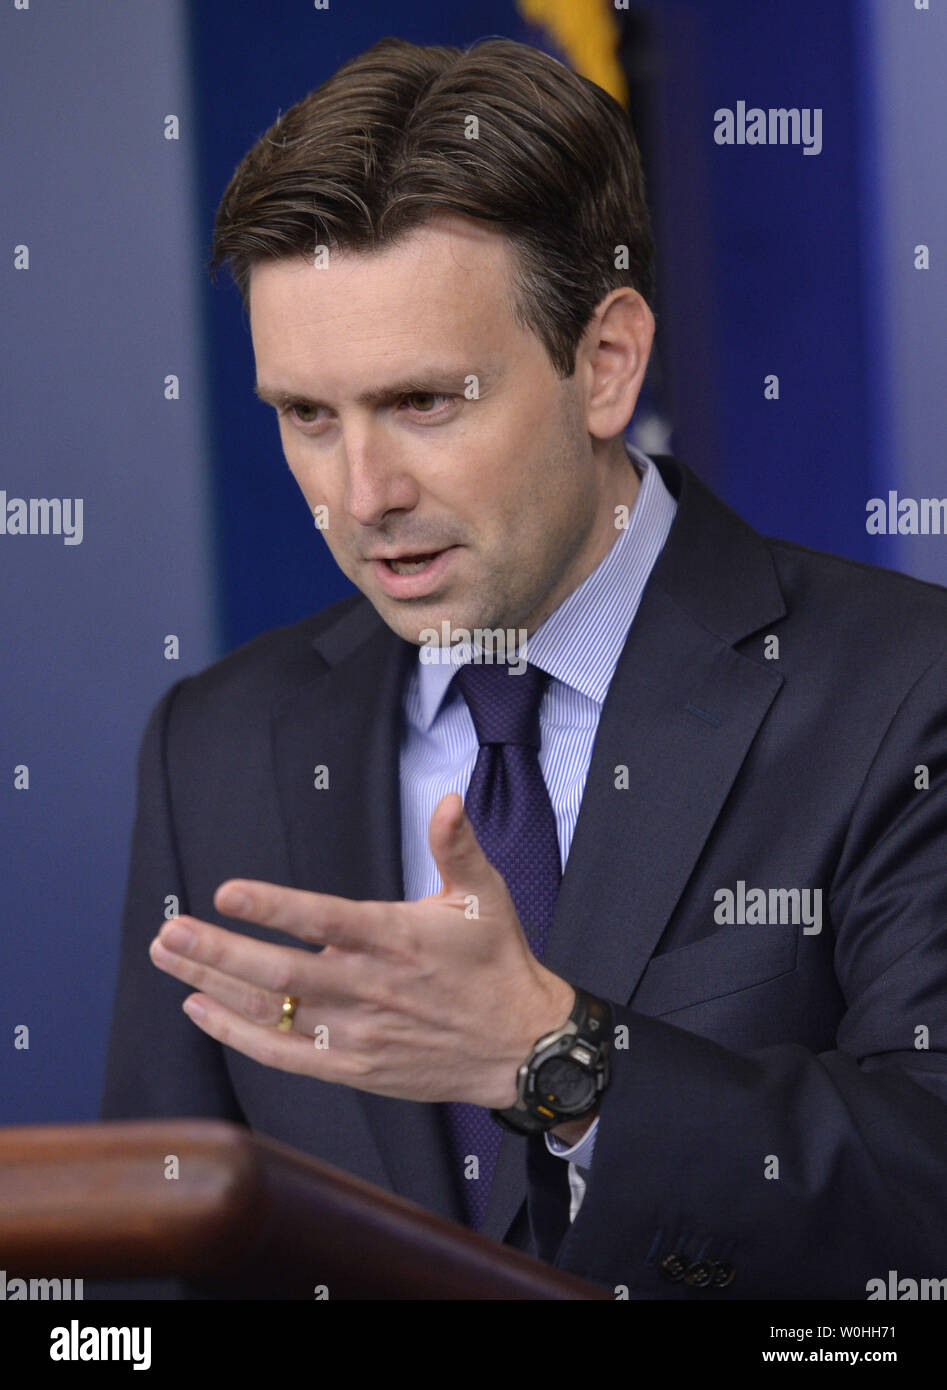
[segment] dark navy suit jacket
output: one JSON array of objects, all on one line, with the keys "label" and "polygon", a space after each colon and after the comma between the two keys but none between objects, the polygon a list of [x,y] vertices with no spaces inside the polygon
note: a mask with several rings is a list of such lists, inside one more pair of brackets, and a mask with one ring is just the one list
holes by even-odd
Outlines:
[{"label": "dark navy suit jacket", "polygon": [[[864,1298],[871,1277],[947,1275],[947,590],[758,535],[677,461],[656,460],[679,506],[608,691],[544,961],[556,973],[614,1002],[620,1033],[583,1206],[570,1227],[567,1165],[536,1141],[505,1134],[488,1207],[487,1233],[634,1298]],[[103,1118],[209,1115],[239,1121],[459,1221],[463,1213],[437,1106],[382,1097],[265,1068],[208,1038],[180,1012],[187,989],[151,966],[147,951],[172,893],[186,913],[233,928],[211,905],[218,883],[237,875],[360,899],[398,900],[403,896],[399,831],[400,690],[416,648],[391,632],[368,601],[357,595],[297,624],[267,633],[168,691],[151,716],[140,753],[139,792]],[[822,932],[785,922],[719,924],[719,891],[750,888],[822,891]],[[669,1279],[703,1260],[736,1270],[728,1288]],[[328,766],[330,788],[315,790],[313,768]],[[298,941],[239,924],[262,940]]]}]

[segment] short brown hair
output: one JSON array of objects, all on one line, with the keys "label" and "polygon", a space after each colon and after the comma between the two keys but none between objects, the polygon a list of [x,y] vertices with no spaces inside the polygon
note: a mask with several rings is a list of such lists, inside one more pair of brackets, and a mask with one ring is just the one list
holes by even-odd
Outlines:
[{"label": "short brown hair", "polygon": [[[541,338],[560,377],[573,373],[576,347],[597,305],[614,288],[630,285],[650,303],[653,298],[653,245],[638,148],[627,113],[607,92],[536,48],[505,39],[486,39],[468,48],[417,45],[387,37],[354,58],[280,117],[241,161],[223,195],[215,219],[210,273],[227,260],[246,307],[252,266],[260,260],[313,254],[317,246],[367,252],[391,244],[442,211],[459,213],[502,226],[516,249],[510,310],[518,323]],[[618,247],[627,247],[627,268],[615,268]],[[466,137],[471,115],[479,122],[479,139]]]}]

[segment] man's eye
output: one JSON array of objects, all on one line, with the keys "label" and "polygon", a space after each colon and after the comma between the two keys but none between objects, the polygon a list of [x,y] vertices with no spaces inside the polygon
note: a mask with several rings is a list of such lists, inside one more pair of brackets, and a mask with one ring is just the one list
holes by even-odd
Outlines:
[{"label": "man's eye", "polygon": [[[402,398],[402,404],[408,406],[412,413],[423,415],[437,413],[439,406],[454,399],[449,394],[419,391],[410,393]],[[300,402],[287,402],[282,412],[298,423],[303,424],[317,423],[320,418],[321,406],[310,405]]]},{"label": "man's eye", "polygon": [[448,401],[452,398],[444,393],[422,392],[412,392],[403,399],[409,403],[415,412],[423,414],[432,413],[438,403]]}]

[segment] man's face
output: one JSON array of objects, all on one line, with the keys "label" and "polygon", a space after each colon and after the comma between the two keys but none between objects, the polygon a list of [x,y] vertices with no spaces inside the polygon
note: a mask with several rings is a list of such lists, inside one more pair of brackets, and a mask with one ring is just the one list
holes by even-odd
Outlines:
[{"label": "man's face", "polygon": [[[403,638],[420,643],[422,628],[524,628],[531,632],[593,568],[616,535],[600,459],[595,463],[578,378],[559,379],[539,338],[515,324],[507,302],[511,253],[502,235],[469,218],[438,217],[394,247],[372,254],[332,253],[325,269],[299,259],[260,262],[250,274],[250,315],[259,393],[269,399],[287,396],[278,418],[285,457],[311,509],[326,508],[325,538],[341,570],[368,597],[386,623]],[[436,558],[399,575],[389,557],[429,557]]]}]

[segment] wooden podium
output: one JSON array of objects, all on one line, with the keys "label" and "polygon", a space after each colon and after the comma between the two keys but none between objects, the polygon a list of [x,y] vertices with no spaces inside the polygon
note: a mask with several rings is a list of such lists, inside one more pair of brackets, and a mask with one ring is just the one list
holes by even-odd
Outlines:
[{"label": "wooden podium", "polygon": [[195,1120],[0,1127],[0,1260],[9,1278],[180,1279],[206,1297],[253,1299],[383,1299],[612,1300],[609,1291],[560,1271],[281,1144],[226,1122]]}]

